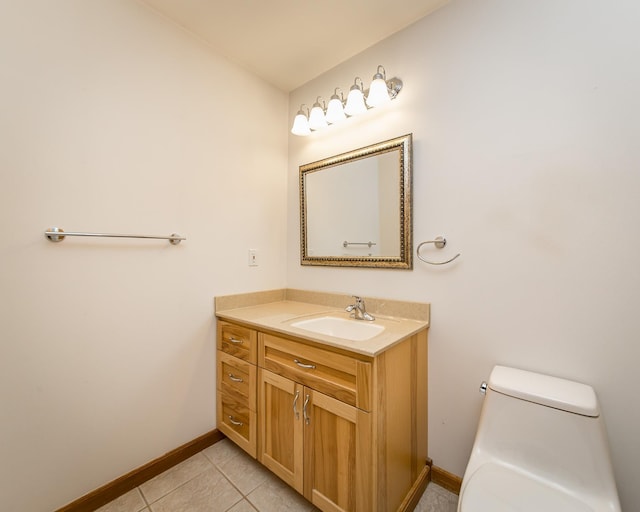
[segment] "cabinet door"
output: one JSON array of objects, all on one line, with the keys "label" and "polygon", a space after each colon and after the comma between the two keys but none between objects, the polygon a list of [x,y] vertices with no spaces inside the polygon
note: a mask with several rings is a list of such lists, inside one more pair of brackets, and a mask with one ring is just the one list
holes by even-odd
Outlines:
[{"label": "cabinet door", "polygon": [[263,369],[259,369],[260,388],[259,421],[260,425],[259,458],[260,462],[300,493],[303,494],[303,411],[303,386],[291,380]]},{"label": "cabinet door", "polygon": [[371,415],[354,407],[309,388],[304,388],[304,397],[307,405],[303,412],[305,422],[304,443],[304,496],[322,510],[328,512],[368,512],[374,510],[372,500],[372,468]]}]

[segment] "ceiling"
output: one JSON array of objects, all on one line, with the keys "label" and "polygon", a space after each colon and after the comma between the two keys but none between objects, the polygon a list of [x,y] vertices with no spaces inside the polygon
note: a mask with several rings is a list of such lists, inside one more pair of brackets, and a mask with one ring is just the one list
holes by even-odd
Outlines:
[{"label": "ceiling", "polygon": [[227,57],[285,92],[291,91],[394,33],[402,29],[445,4],[447,0],[179,0],[141,0],[146,4],[186,29]]}]

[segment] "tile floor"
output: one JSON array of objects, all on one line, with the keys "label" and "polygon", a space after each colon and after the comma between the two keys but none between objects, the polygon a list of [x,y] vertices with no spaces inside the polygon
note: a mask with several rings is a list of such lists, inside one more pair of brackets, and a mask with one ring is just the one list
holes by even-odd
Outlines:
[{"label": "tile floor", "polygon": [[[97,510],[97,512],[318,512],[315,507],[227,439],[224,439],[145,483]],[[430,482],[416,509],[416,512],[456,512],[457,496]]]}]

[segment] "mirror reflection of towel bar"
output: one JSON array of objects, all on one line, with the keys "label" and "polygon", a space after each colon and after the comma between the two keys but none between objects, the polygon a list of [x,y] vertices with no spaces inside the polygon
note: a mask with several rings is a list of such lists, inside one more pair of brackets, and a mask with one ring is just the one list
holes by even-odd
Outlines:
[{"label": "mirror reflection of towel bar", "polygon": [[367,242],[352,242],[344,241],[342,245],[343,245],[344,248],[346,248],[350,245],[365,245],[369,247],[370,248],[377,244],[374,242],[369,241]]},{"label": "mirror reflection of towel bar", "polygon": [[441,262],[435,262],[429,261],[423,258],[420,254],[420,250],[423,245],[432,243],[436,248],[441,249],[445,247],[447,242],[446,238],[441,236],[437,236],[434,240],[425,241],[419,244],[416,250],[416,254],[420,260],[431,265],[442,265],[447,264],[453,261],[459,257],[460,253],[456,254],[455,256],[448,260]]}]

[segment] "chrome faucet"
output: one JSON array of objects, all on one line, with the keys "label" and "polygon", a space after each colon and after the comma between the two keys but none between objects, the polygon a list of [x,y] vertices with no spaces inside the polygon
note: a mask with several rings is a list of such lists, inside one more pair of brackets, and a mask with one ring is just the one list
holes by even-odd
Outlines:
[{"label": "chrome faucet", "polygon": [[348,312],[351,312],[353,317],[357,320],[364,320],[371,321],[375,320],[375,317],[368,313],[366,310],[364,299],[358,296],[353,296],[355,300],[355,303],[348,306],[344,309]]}]

